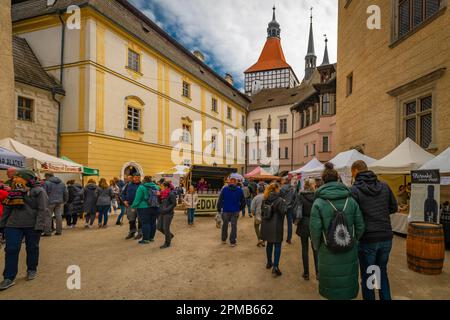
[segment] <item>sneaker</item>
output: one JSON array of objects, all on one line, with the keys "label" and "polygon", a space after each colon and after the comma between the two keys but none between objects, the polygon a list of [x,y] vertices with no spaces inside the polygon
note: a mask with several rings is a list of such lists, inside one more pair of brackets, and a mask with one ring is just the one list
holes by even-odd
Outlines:
[{"label": "sneaker", "polygon": [[273,268],[273,264],[271,263],[267,263],[266,265],[266,269],[268,269],[268,270]]},{"label": "sneaker", "polygon": [[302,277],[305,281],[309,281],[310,279],[309,274],[303,274]]},{"label": "sneaker", "polygon": [[231,242],[230,247],[235,247],[238,245],[236,243],[232,243]]},{"label": "sneaker", "polygon": [[15,285],[15,281],[13,280],[8,279],[4,279],[0,284],[0,291],[2,291],[6,290]]},{"label": "sneaker", "polygon": [[138,232],[138,233],[135,237],[134,239],[137,240],[141,240],[143,238],[143,234],[140,232]]},{"label": "sneaker", "polygon": [[134,233],[129,233],[127,237],[126,236],[125,240],[129,240],[134,238]]},{"label": "sneaker", "polygon": [[50,237],[53,235],[50,233],[42,233],[41,236],[44,237]]},{"label": "sneaker", "polygon": [[28,271],[27,274],[27,281],[32,281],[32,280],[36,279],[37,275],[37,271]]},{"label": "sneaker", "polygon": [[165,249],[170,247],[170,244],[165,244],[161,246],[160,249]]},{"label": "sneaker", "polygon": [[57,232],[56,231],[55,236],[62,236],[62,233],[61,232]]},{"label": "sneaker", "polygon": [[273,269],[272,274],[274,277],[278,277],[282,275],[282,274],[281,270],[277,267],[276,267],[274,268]]},{"label": "sneaker", "polygon": [[149,244],[152,243],[148,240],[142,240],[138,242],[138,244],[145,245],[145,244]]}]

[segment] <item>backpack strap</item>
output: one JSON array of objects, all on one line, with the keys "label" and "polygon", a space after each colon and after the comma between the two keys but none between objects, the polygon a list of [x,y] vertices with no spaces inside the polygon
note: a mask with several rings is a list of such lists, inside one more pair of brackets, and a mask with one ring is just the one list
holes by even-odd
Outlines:
[{"label": "backpack strap", "polygon": [[[349,198],[347,197],[344,207],[342,210],[343,211],[345,211],[347,207],[349,200]],[[333,204],[330,200],[327,200],[328,203],[332,206],[335,211],[339,211]]]}]

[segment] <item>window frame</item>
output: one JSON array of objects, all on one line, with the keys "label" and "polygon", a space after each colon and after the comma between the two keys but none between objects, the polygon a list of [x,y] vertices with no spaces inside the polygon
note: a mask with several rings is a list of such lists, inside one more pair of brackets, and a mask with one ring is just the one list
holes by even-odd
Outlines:
[{"label": "window frame", "polygon": [[[432,145],[434,140],[434,107],[435,103],[433,99],[433,93],[423,94],[419,95],[413,99],[407,100],[403,102],[402,113],[402,134],[404,139],[408,138],[407,131],[407,121],[414,119],[415,121],[415,138],[412,140],[414,141],[425,150],[429,150]],[[431,137],[429,145],[426,147],[422,145],[422,118],[429,115],[431,116]],[[423,112],[421,109],[422,105],[422,101],[427,98],[431,98],[431,107]],[[408,115],[406,111],[407,106],[413,102],[415,103],[415,112]]]},{"label": "window frame", "polygon": [[233,113],[232,108],[233,107],[227,106],[227,119],[231,121],[233,120]]},{"label": "window frame", "polygon": [[354,90],[354,75],[352,71],[351,73],[347,75],[346,96],[348,97],[352,95]]},{"label": "window frame", "polygon": [[190,83],[187,81],[183,80],[182,87],[182,96],[185,98],[191,99],[191,83]]},{"label": "window frame", "polygon": [[[31,98],[20,95],[18,95],[17,102],[17,109],[16,116],[17,120],[32,123],[34,123],[35,117],[35,100]],[[30,101],[30,103],[29,110],[22,110],[22,112],[21,113],[21,109],[25,109],[29,107],[21,105],[20,107],[20,101]],[[31,119],[27,119],[20,117],[20,114],[24,115],[28,112],[29,112],[30,118]]]},{"label": "window frame", "polygon": [[288,134],[288,119],[284,117],[279,119],[279,134]]},{"label": "window frame", "polygon": [[[128,48],[128,63],[127,68],[137,73],[141,73],[141,54],[130,48]],[[137,68],[137,70],[133,64],[134,61],[132,59],[133,54],[137,59],[136,62]]]},{"label": "window frame", "polygon": [[[138,133],[142,132],[142,109],[132,105],[127,105],[127,130],[133,132],[138,132]],[[138,123],[138,128],[137,130],[135,129],[134,120],[137,119]],[[133,111],[130,116],[130,109],[138,112],[138,116],[137,118],[135,114]],[[131,116],[131,125],[130,122],[130,117]]]},{"label": "window frame", "polygon": [[[327,153],[331,152],[330,149],[330,141],[329,136],[323,136],[322,139],[322,151],[323,153]],[[325,140],[327,143],[325,144]],[[325,148],[325,146],[326,145],[327,148]]]},{"label": "window frame", "polygon": [[212,112],[218,113],[218,99],[213,97],[211,100],[211,108]]}]

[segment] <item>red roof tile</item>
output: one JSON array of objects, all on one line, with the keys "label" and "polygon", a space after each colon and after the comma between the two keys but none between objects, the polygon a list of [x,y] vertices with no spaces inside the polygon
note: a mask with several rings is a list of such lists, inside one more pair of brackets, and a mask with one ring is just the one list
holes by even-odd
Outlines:
[{"label": "red roof tile", "polygon": [[286,61],[281,44],[280,38],[268,38],[261,54],[257,63],[245,71],[245,73],[279,69],[292,68]]}]

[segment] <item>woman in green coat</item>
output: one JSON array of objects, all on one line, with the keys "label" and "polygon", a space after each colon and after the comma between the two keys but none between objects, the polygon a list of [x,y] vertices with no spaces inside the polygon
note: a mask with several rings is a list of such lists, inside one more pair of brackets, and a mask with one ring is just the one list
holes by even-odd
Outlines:
[{"label": "woman in green coat", "polygon": [[[363,217],[358,205],[352,197],[351,192],[345,185],[339,182],[339,176],[332,163],[326,163],[322,178],[325,184],[317,190],[311,214],[310,229],[313,246],[318,252],[319,273],[320,277],[319,282],[319,293],[324,297],[331,300],[347,300],[354,299],[358,296],[359,290],[359,269],[358,260],[357,243],[355,243],[352,249],[348,252],[336,254],[331,252],[326,246],[324,242],[324,236],[327,232],[328,228],[334,217],[335,210],[328,201],[330,201],[338,210],[342,210],[346,218],[349,232],[354,235],[355,242],[363,235],[365,227]],[[345,203],[348,203],[344,211]]]}]

